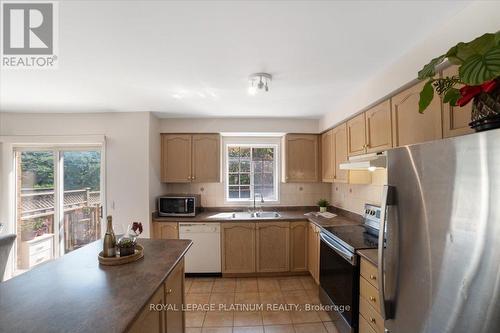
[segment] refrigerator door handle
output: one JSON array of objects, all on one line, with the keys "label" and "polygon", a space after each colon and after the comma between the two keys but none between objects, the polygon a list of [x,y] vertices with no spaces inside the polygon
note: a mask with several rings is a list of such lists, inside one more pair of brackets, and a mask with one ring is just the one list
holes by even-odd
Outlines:
[{"label": "refrigerator door handle", "polygon": [[383,189],[381,212],[381,221],[378,244],[378,279],[380,306],[381,314],[384,319],[391,319],[392,317],[390,302],[386,299],[385,290],[385,254],[384,252],[387,226],[388,222],[387,215],[390,206],[395,206],[395,187],[386,184]]}]

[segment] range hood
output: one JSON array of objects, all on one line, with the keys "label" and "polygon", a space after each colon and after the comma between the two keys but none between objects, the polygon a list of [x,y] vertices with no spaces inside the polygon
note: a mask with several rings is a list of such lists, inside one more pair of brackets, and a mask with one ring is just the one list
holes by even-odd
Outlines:
[{"label": "range hood", "polygon": [[377,169],[384,169],[387,167],[387,163],[386,152],[381,152],[379,153],[374,153],[356,156],[350,157],[348,162],[339,164],[339,168],[343,170],[363,170],[374,171]]}]

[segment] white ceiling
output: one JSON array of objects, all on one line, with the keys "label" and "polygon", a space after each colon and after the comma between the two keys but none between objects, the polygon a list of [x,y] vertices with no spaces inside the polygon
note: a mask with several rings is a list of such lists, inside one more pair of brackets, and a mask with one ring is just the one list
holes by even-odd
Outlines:
[{"label": "white ceiling", "polygon": [[[291,117],[318,118],[325,113],[334,110],[336,105],[355,88],[393,62],[450,17],[466,6],[469,2],[445,1],[231,1],[61,1],[59,9],[59,67],[55,70],[2,70],[0,81],[0,111],[40,112],[153,111],[164,117]],[[247,94],[248,74],[262,71],[271,73],[273,78],[270,93],[253,96]]]}]

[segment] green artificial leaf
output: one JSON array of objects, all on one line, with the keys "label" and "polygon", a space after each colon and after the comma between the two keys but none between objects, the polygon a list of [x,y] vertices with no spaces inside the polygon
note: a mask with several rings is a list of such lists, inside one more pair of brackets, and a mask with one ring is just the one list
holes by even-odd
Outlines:
[{"label": "green artificial leaf", "polygon": [[450,62],[456,65],[460,65],[464,63],[467,59],[476,55],[483,55],[491,49],[497,45],[497,34],[487,33],[471,41],[466,43],[462,42],[451,48],[446,54],[446,56]]},{"label": "green artificial leaf", "polygon": [[479,85],[485,82],[493,79],[500,75],[500,46],[496,46],[483,55],[477,54],[467,59],[458,71],[463,82],[469,85]]},{"label": "green artificial leaf", "polygon": [[418,73],[418,79],[423,80],[427,78],[433,78],[436,73],[435,69],[437,65],[441,64],[445,58],[446,55],[442,55],[433,59],[421,69]]},{"label": "green artificial leaf", "polygon": [[419,106],[419,113],[423,113],[425,109],[429,106],[434,96],[434,89],[432,85],[433,80],[428,80],[430,81],[427,81],[422,90],[420,93]]},{"label": "green artificial leaf", "polygon": [[461,96],[459,89],[453,88],[449,88],[449,89],[446,93],[443,98],[443,102],[446,103],[448,103],[453,106],[456,106],[456,103]]}]

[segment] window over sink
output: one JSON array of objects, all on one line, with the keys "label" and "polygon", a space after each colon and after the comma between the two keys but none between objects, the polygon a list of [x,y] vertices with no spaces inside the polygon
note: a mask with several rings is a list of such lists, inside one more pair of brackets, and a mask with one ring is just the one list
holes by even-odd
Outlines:
[{"label": "window over sink", "polygon": [[279,177],[278,173],[279,153],[279,143],[274,140],[268,143],[247,143],[243,142],[239,143],[233,140],[229,143],[225,143],[225,198],[227,202],[244,202],[253,201],[254,194],[260,203],[261,195],[265,201],[275,202],[279,200]]}]

